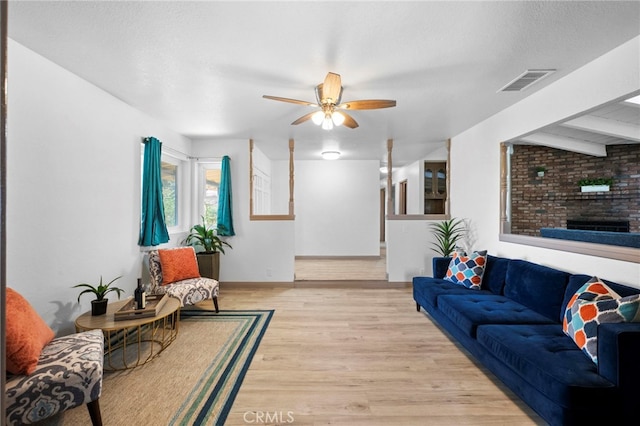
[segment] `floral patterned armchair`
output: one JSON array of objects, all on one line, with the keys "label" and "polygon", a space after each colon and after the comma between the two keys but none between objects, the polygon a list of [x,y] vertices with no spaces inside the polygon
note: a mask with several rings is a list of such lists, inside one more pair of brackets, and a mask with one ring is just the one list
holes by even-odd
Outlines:
[{"label": "floral patterned armchair", "polygon": [[151,279],[150,294],[166,294],[179,300],[182,306],[195,304],[208,299],[212,299],[215,307],[215,312],[219,312],[218,302],[219,284],[217,280],[199,276],[197,260],[193,247],[177,247],[177,248],[153,250],[149,252],[149,270]]},{"label": "floral patterned armchair", "polygon": [[52,339],[43,349],[34,372],[27,375],[16,375],[8,374],[5,387],[6,403],[6,420],[8,425],[19,425],[32,424],[48,418],[60,412],[86,404],[88,408],[93,426],[102,425],[99,403],[102,388],[104,345],[104,338],[101,330],[92,330]]}]

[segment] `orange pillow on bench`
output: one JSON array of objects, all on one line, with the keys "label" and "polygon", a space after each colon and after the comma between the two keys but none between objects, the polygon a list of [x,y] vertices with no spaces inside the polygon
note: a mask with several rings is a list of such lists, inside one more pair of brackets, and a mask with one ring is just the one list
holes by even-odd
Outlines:
[{"label": "orange pillow on bench", "polygon": [[44,321],[32,307],[26,299],[13,289],[7,287],[6,295],[6,370],[13,374],[24,374],[28,375],[34,372],[43,348],[54,338],[54,332]]},{"label": "orange pillow on bench", "polygon": [[191,247],[181,247],[183,248],[164,249],[158,250],[162,272],[163,282],[160,284],[165,285],[175,282],[187,279],[200,277],[195,250]]}]

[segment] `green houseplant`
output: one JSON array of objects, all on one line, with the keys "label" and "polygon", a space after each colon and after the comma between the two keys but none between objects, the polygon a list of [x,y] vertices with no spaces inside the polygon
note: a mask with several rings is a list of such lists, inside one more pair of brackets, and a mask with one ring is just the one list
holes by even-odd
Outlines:
[{"label": "green houseplant", "polygon": [[194,246],[194,248],[201,248],[201,251],[197,252],[198,264],[200,275],[206,277],[219,280],[220,253],[225,254],[225,247],[232,248],[230,244],[220,238],[218,234],[220,227],[207,226],[204,216],[202,219],[202,224],[197,224],[192,227],[189,232],[183,243],[189,245]]},{"label": "green houseplant", "polygon": [[431,224],[430,227],[436,240],[432,245],[437,253],[444,257],[450,257],[455,248],[457,242],[464,236],[465,230],[464,222],[460,219],[452,218],[441,222]]},{"label": "green houseplant", "polygon": [[78,296],[78,303],[80,303],[81,296],[86,293],[93,293],[96,298],[91,301],[92,305],[92,315],[105,315],[108,302],[106,295],[111,292],[116,292],[119,298],[124,290],[117,287],[111,287],[112,284],[122,276],[116,277],[107,284],[103,284],[103,279],[100,275],[100,283],[96,286],[86,283],[81,283],[72,287],[75,288],[84,288]]}]

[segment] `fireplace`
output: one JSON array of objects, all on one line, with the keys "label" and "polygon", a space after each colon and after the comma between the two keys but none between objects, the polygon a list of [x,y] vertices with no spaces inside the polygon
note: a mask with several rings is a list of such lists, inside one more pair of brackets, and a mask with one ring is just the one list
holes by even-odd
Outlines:
[{"label": "fireplace", "polygon": [[592,220],[587,220],[582,219],[578,220],[567,220],[567,229],[598,231],[619,232],[630,233],[630,226],[629,221],[614,221]]}]

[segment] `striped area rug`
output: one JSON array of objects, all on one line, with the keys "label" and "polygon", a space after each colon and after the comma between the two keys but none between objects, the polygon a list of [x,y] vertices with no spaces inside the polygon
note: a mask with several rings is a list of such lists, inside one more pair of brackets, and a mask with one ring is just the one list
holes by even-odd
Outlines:
[{"label": "striped area rug", "polygon": [[[184,309],[181,313],[178,336],[175,341],[150,362],[130,370],[104,373],[100,406],[104,425],[223,425],[228,415],[254,356],[274,314],[274,310],[223,310],[218,313],[196,308],[192,310]],[[78,407],[53,418],[44,425],[72,425],[91,424],[85,407]]]},{"label": "striped area rug", "polygon": [[225,421],[256,351],[271,319],[274,311],[222,311],[218,314],[204,311],[182,311],[182,322],[223,322],[234,326],[234,332],[230,335],[221,349],[211,361],[202,375],[196,382],[186,398],[168,424],[189,424],[198,425],[209,424],[222,425]]}]

